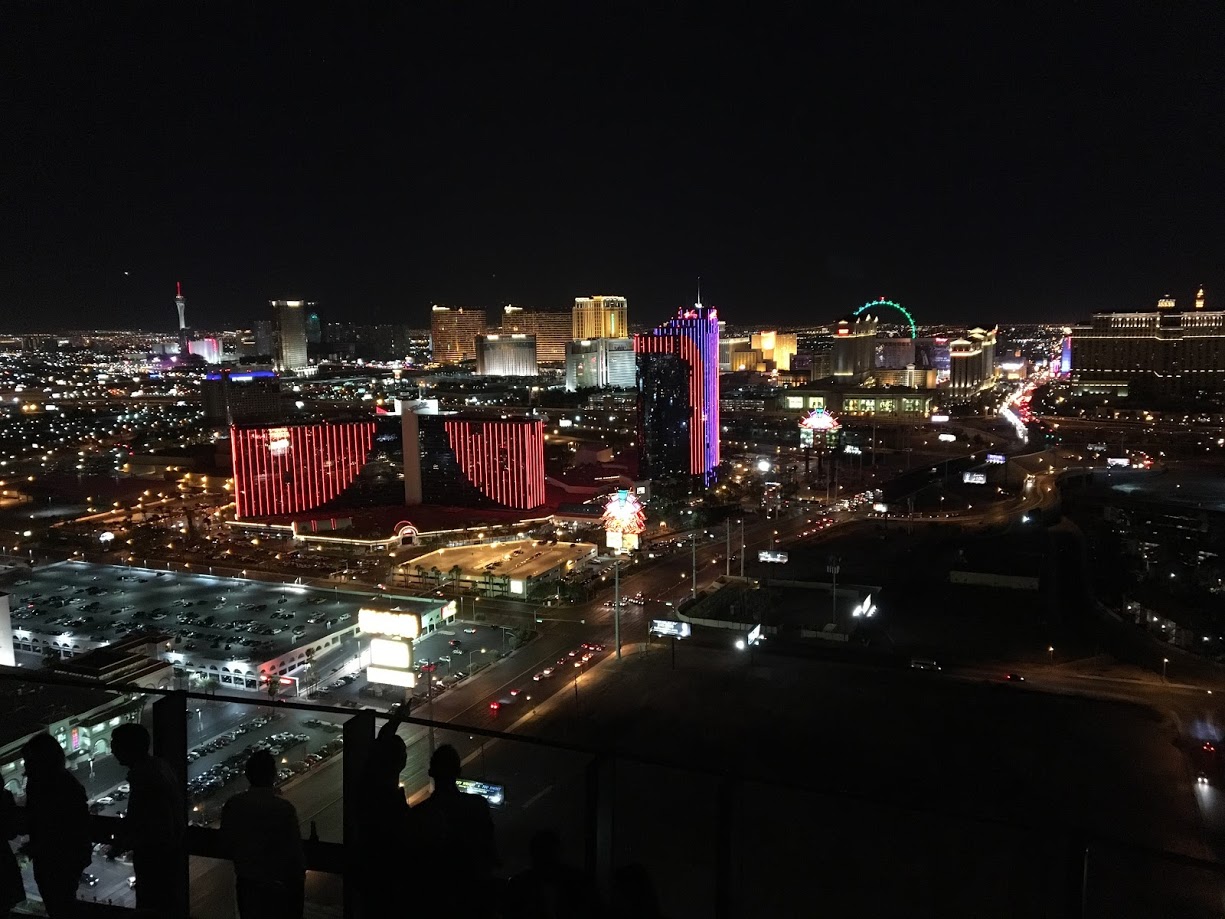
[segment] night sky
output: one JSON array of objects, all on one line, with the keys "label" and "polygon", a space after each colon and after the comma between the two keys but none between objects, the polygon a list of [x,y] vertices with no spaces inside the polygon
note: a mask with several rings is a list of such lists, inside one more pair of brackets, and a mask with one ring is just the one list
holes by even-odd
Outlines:
[{"label": "night sky", "polygon": [[710,4],[377,3],[289,4],[197,2],[126,4],[12,2],[0,10],[0,138],[0,331],[56,327],[172,327],[174,281],[182,279],[193,324],[204,327],[263,318],[268,297],[315,298],[323,318],[428,324],[428,303],[568,305],[576,294],[615,293],[629,297],[632,322],[657,321],[692,299],[695,279],[729,322],[794,324],[825,321],[882,294],[908,305],[921,321],[997,322],[1075,319],[1096,309],[1149,307],[1167,290],[1188,304],[1198,282],[1208,285],[1210,306],[1225,307],[1225,32],[1218,3],[968,5],[955,13],[947,4],[754,4],[724,17]]}]

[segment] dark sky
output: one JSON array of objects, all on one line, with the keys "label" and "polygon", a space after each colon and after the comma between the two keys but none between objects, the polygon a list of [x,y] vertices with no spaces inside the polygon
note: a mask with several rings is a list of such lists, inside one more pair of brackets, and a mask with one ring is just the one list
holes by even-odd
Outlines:
[{"label": "dark sky", "polygon": [[1096,309],[1145,307],[1167,290],[1188,302],[1199,281],[1225,307],[1225,37],[1218,3],[1018,4],[753,4],[722,16],[714,4],[532,3],[246,3],[47,4],[12,0],[0,12],[0,321],[0,328],[172,326],[174,280],[183,279],[191,318],[200,326],[260,318],[270,297],[316,298],[324,318],[426,324],[430,301],[492,306],[506,302],[566,306],[576,294],[617,293],[630,297],[631,321],[656,321],[691,299],[700,273],[706,299],[732,322],[821,322],[882,294],[908,305],[920,320],[994,322],[1076,318]]}]

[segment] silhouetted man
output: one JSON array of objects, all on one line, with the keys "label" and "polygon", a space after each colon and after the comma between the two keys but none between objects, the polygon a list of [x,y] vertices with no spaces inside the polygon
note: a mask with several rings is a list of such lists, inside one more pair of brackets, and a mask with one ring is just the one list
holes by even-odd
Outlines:
[{"label": "silhouetted man", "polygon": [[277,771],[276,759],[266,749],[251,753],[246,765],[246,775],[251,788],[228,799],[222,810],[221,829],[236,871],[238,908],[241,919],[302,919],[304,904],[305,861],[298,816],[295,807],[274,788]]},{"label": "silhouetted man", "polygon": [[460,889],[472,892],[472,901],[480,911],[486,909],[493,870],[497,862],[494,828],[488,803],[483,796],[462,793],[456,785],[461,773],[461,762],[455,747],[444,745],[438,748],[431,759],[429,773],[435,783],[431,796],[411,810],[413,829],[425,846],[426,869],[422,876],[433,878],[427,896],[435,905],[454,904],[454,891]]},{"label": "silhouetted man", "polygon": [[507,886],[504,913],[506,919],[589,919],[600,915],[599,899],[591,879],[582,871],[563,862],[561,840],[552,830],[542,830],[534,834],[530,842],[531,867],[512,878]]},{"label": "silhouetted man", "polygon": [[118,761],[128,767],[129,799],[127,814],[117,835],[120,849],[131,849],[136,880],[136,904],[138,908],[152,910],[160,916],[175,917],[186,915],[186,882],[184,840],[186,821],[186,811],[180,783],[168,765],[150,753],[150,736],[148,730],[138,723],[125,723],[115,728],[112,734],[112,751]]}]

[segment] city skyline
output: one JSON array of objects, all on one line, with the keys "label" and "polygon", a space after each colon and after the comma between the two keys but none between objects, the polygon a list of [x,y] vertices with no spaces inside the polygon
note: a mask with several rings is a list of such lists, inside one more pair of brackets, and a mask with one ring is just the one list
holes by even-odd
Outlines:
[{"label": "city skyline", "polygon": [[[363,321],[424,325],[430,302],[559,306],[585,291],[615,290],[629,299],[641,324],[663,321],[701,274],[714,304],[784,327],[829,319],[867,299],[890,295],[925,316],[951,322],[1073,321],[1099,310],[1139,308],[1172,285],[1225,290],[1218,262],[1225,235],[1214,216],[1225,203],[1213,167],[1221,129],[1212,118],[1223,66],[1213,50],[1219,19],[1174,11],[1157,19],[1125,6],[1107,31],[1087,9],[1005,22],[905,10],[839,11],[819,21],[798,7],[753,23],[659,11],[575,12],[534,25],[521,11],[490,11],[478,28],[451,10],[385,10],[364,23],[254,14],[237,24],[221,9],[106,13],[122,45],[109,49],[93,40],[93,22],[61,23],[56,10],[29,8],[14,12],[9,59],[28,78],[15,85],[4,130],[10,157],[0,308],[64,328],[104,315],[109,326],[168,327],[169,284],[182,279],[198,326],[234,324],[274,297],[301,296]],[[155,60],[173,44],[176,64],[156,73],[120,61]]]}]

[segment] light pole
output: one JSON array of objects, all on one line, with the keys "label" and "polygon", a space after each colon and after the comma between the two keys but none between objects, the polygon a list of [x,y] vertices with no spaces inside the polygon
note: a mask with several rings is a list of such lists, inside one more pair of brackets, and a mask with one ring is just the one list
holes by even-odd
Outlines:
[{"label": "light pole", "polygon": [[696,599],[696,531],[691,531],[691,548],[692,570],[691,593],[691,597]]},{"label": "light pole", "polygon": [[839,560],[837,556],[831,556],[829,563],[827,565],[827,572],[832,575],[831,606],[831,622],[836,628],[837,620],[837,576],[840,570]]},{"label": "light pole", "polygon": [[726,556],[725,565],[725,576],[730,576],[730,565],[731,561],[730,542],[730,517],[726,522],[726,541],[725,552]]},{"label": "light pole", "polygon": [[620,662],[622,655],[620,633],[620,616],[621,612],[619,586],[619,556],[614,562],[614,641],[616,649],[616,659]]},{"label": "light pole", "polygon": [[1048,646],[1048,662],[1053,665],[1053,654],[1054,650],[1053,646]]},{"label": "light pole", "polygon": [[740,577],[743,579],[744,575],[745,549],[744,519],[739,520],[740,526]]},{"label": "light pole", "polygon": [[1169,658],[1163,658],[1162,664],[1163,664],[1162,676],[1163,682],[1167,682],[1167,666],[1169,662]]}]

